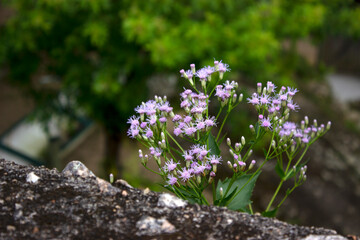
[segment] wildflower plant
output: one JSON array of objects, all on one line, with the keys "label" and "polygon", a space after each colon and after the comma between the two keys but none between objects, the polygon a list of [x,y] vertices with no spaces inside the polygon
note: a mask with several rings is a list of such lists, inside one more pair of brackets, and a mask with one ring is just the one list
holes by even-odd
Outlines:
[{"label": "wildflower plant", "polygon": [[[139,157],[144,167],[162,178],[164,187],[178,196],[190,202],[209,205],[209,201],[204,195],[204,190],[211,186],[213,191],[212,198],[212,204],[220,206],[225,206],[230,209],[252,213],[251,198],[252,191],[264,165],[269,161],[276,161],[275,171],[280,176],[280,182],[262,215],[269,216],[275,216],[277,210],[293,190],[303,184],[306,179],[306,168],[304,156],[309,147],[329,130],[331,123],[318,125],[315,119],[311,125],[307,116],[299,124],[289,121],[290,113],[298,110],[299,106],[292,100],[298,89],[286,87],[277,88],[271,81],[264,86],[260,83],[257,84],[257,91],[247,98],[247,102],[257,110],[258,118],[254,124],[249,126],[253,138],[247,142],[242,135],[234,145],[228,137],[226,141],[232,159],[223,159],[219,147],[225,136],[222,132],[225,123],[229,115],[243,99],[243,94],[238,91],[238,84],[234,81],[224,81],[224,73],[230,71],[229,65],[216,60],[213,66],[209,66],[196,70],[192,63],[189,70],[180,70],[181,77],[187,80],[191,88],[186,89],[180,94],[181,100],[180,106],[182,111],[176,115],[166,97],[155,96],[155,99],[144,102],[134,110],[138,113],[128,119],[130,126],[128,133],[129,137],[136,139],[147,148],[146,153],[139,149]],[[271,139],[264,152],[264,159],[258,162],[251,158],[254,146],[260,142]],[[233,173],[231,177],[223,180],[214,180],[219,166],[230,168]],[[285,191],[281,199],[277,199],[284,182],[293,178],[293,186]],[[216,116],[210,115],[209,104],[218,100],[220,107]],[[154,159],[159,169],[155,170],[148,167],[147,162]],[[190,144],[179,144],[186,142]]]}]

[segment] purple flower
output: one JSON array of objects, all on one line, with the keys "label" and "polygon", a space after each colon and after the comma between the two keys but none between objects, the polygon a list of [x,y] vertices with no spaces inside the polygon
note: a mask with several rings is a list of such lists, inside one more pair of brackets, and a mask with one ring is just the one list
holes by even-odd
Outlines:
[{"label": "purple flower", "polygon": [[282,129],[289,130],[295,130],[296,128],[296,124],[292,122],[287,121],[289,122],[285,122],[282,127],[284,128]]},{"label": "purple flower", "polygon": [[192,121],[192,117],[190,116],[186,116],[184,119],[184,123],[190,123]]},{"label": "purple flower", "polygon": [[177,122],[181,120],[183,118],[179,115],[177,114],[173,117],[172,121],[175,122]]},{"label": "purple flower", "polygon": [[129,124],[131,124],[131,128],[133,128],[139,126],[140,122],[139,121],[139,117],[133,116],[129,118],[127,122]]},{"label": "purple flower", "polygon": [[293,96],[299,91],[295,88],[292,88],[288,87],[287,90],[288,88],[288,93],[287,91],[288,95]]},{"label": "purple flower", "polygon": [[199,80],[206,80],[206,79],[208,76],[207,70],[204,68],[201,69],[196,72],[196,76],[199,78],[201,79]]},{"label": "purple flower", "polygon": [[203,173],[205,170],[206,168],[207,167],[201,164],[200,166],[197,162],[196,165],[192,168],[194,169],[194,173],[195,175],[199,175]]},{"label": "purple flower", "polygon": [[168,120],[167,119],[166,117],[163,117],[159,118],[159,120],[160,123],[164,123]]},{"label": "purple flower", "polygon": [[184,100],[180,103],[180,107],[183,108],[189,107],[190,105],[190,104],[189,100],[186,99]]},{"label": "purple flower", "polygon": [[272,104],[275,105],[280,105],[281,104],[281,100],[277,98],[273,98],[272,100]]},{"label": "purple flower", "polygon": [[255,93],[254,93],[251,98],[247,98],[249,104],[250,103],[253,105],[258,105],[260,103],[259,100],[258,95]]},{"label": "purple flower", "polygon": [[191,174],[188,169],[184,168],[180,171],[179,169],[178,172],[180,174],[180,178],[181,178],[183,182],[187,182],[191,177]]},{"label": "purple flower", "polygon": [[260,104],[265,105],[269,104],[270,103],[269,98],[269,96],[265,94],[264,94],[260,96],[259,99]]},{"label": "purple flower", "polygon": [[191,151],[193,155],[198,155],[202,149],[203,146],[202,146],[198,144],[197,145],[193,145],[191,148],[193,149]]},{"label": "purple flower", "polygon": [[282,94],[279,96],[279,100],[282,101],[287,101],[288,96],[286,95],[288,94]]},{"label": "purple flower", "polygon": [[218,71],[220,72],[224,72],[222,73],[230,71],[232,69],[230,69],[228,64],[222,63],[222,62],[221,60],[218,64]]},{"label": "purple flower", "polygon": [[168,179],[167,183],[172,186],[176,184],[177,182],[177,178],[171,175],[168,175]]},{"label": "purple flower", "polygon": [[191,91],[193,90],[188,89],[184,89],[184,93],[183,91],[180,95],[183,99],[185,99],[194,92]]},{"label": "purple flower", "polygon": [[194,158],[192,155],[191,151],[185,151],[183,155],[183,156],[186,162],[187,161],[192,161]]},{"label": "purple flower", "polygon": [[167,112],[168,113],[172,111],[173,110],[172,106],[171,108],[169,102],[167,102],[163,103],[162,105],[160,105],[158,109],[163,112]]},{"label": "purple flower", "polygon": [[291,110],[296,111],[300,108],[299,107],[296,103],[294,103],[291,101],[290,100],[287,104],[287,107]]},{"label": "purple flower", "polygon": [[195,127],[191,126],[186,126],[184,130],[184,133],[189,136],[193,135],[196,131],[197,131]]},{"label": "purple flower", "polygon": [[210,151],[206,149],[206,146],[202,146],[202,148],[199,154],[199,159],[202,160],[209,152]]},{"label": "purple flower", "polygon": [[146,131],[146,137],[148,138],[152,138],[153,136],[153,131],[149,128],[147,128]]},{"label": "purple flower", "polygon": [[220,164],[221,160],[222,162],[221,156],[211,155],[209,158],[209,160],[212,165],[216,165]]},{"label": "purple flower", "polygon": [[191,79],[193,76],[193,72],[190,70],[188,70],[185,72],[188,78]]},{"label": "purple flower", "polygon": [[162,153],[162,150],[158,148],[150,147],[149,150],[150,150],[150,154],[156,157],[160,157]]},{"label": "purple flower", "polygon": [[174,162],[172,158],[171,160],[165,163],[164,169],[169,172],[170,172],[174,171],[179,163]]},{"label": "purple flower", "polygon": [[144,129],[146,128],[147,124],[147,122],[142,122],[140,125],[141,128]]},{"label": "purple flower", "polygon": [[309,138],[307,137],[303,137],[302,140],[302,142],[306,144],[309,143]]},{"label": "purple flower", "polygon": [[191,113],[196,114],[202,114],[206,109],[202,107],[195,106],[195,108],[194,106],[191,110]]},{"label": "purple flower", "polygon": [[276,87],[271,81],[268,81],[267,84],[267,88],[270,92],[274,92],[274,91]]},{"label": "purple flower", "polygon": [[155,114],[156,114],[157,104],[154,100],[150,100],[146,102],[145,105],[145,112],[147,116],[151,116]]},{"label": "purple flower", "polygon": [[181,128],[178,127],[173,130],[175,131],[173,131],[176,136],[179,136],[182,132]]},{"label": "purple flower", "polygon": [[229,98],[230,98],[231,94],[227,91],[221,88],[216,88],[216,91],[215,96],[219,97],[222,101],[224,101]]},{"label": "purple flower", "polygon": [[155,125],[157,120],[157,116],[155,115],[151,115],[149,119],[148,118],[149,123],[151,126]]},{"label": "purple flower", "polygon": [[137,106],[135,109],[136,112],[140,114],[145,114],[146,112],[146,106],[144,105],[139,105],[141,106]]},{"label": "purple flower", "polygon": [[261,121],[261,126],[267,128],[271,129],[271,126],[272,128],[271,122],[269,118],[263,118]]},{"label": "purple flower", "polygon": [[130,138],[134,138],[139,135],[139,130],[134,128],[130,128],[130,130],[129,128],[127,134]]},{"label": "purple flower", "polygon": [[204,121],[206,126],[209,127],[216,126],[215,119],[215,117],[210,117],[212,118],[209,118]]},{"label": "purple flower", "polygon": [[198,122],[196,126],[197,130],[201,130],[205,128],[206,126],[205,122],[203,121],[198,121]]},{"label": "purple flower", "polygon": [[215,73],[215,68],[210,66],[209,66],[202,68],[206,71],[207,75],[211,75],[214,71]]}]

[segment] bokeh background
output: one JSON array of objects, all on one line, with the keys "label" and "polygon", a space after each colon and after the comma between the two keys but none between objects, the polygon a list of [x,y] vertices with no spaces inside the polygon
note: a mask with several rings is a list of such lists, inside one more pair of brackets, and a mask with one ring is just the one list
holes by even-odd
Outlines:
[{"label": "bokeh background", "polygon": [[[288,222],[336,229],[343,234],[360,234],[360,2],[352,0],[293,0],[262,0],[258,1],[240,0],[185,1],[155,0],[3,0],[0,4],[0,157],[23,164],[44,165],[62,170],[68,161],[80,160],[96,174],[105,178],[111,173],[137,187],[163,191],[151,174],[143,169],[137,157],[139,145],[126,137],[127,126],[126,121],[133,113],[134,107],[154,95],[167,95],[173,102],[173,106],[178,106],[178,93],[186,83],[180,78],[179,69],[188,69],[191,62],[200,67],[210,64],[216,59],[229,64],[232,71],[226,75],[227,79],[236,80],[245,96],[254,91],[257,82],[273,81],[277,86],[286,85],[298,88],[300,92],[295,99],[301,108],[294,120],[300,120],[305,114],[325,124],[330,119],[333,124],[330,132],[312,147],[308,154],[308,181],[290,196],[278,217]],[[230,138],[235,139],[248,135],[248,125],[256,120],[245,102],[231,117],[226,127]],[[279,180],[270,163],[264,174],[260,177],[254,192],[254,204],[260,209],[264,207]],[[261,146],[257,158],[261,161]]]}]

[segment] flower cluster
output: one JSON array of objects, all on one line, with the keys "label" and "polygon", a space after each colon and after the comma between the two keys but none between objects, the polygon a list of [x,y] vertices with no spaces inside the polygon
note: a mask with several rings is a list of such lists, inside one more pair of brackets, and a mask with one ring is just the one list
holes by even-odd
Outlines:
[{"label": "flower cluster", "polygon": [[[255,107],[257,114],[257,122],[249,127],[252,133],[252,138],[248,143],[243,135],[233,146],[229,137],[226,140],[231,156],[226,162],[232,171],[233,176],[224,180],[215,180],[218,167],[222,162],[219,145],[224,138],[222,131],[226,120],[231,112],[242,100],[243,94],[238,93],[238,83],[229,80],[223,81],[224,73],[230,71],[229,66],[221,61],[215,61],[213,66],[207,66],[197,70],[192,63],[189,70],[180,70],[181,77],[185,78],[189,83],[192,89],[185,89],[180,94],[180,113],[175,114],[166,97],[155,96],[155,100],[150,100],[135,108],[137,114],[129,118],[128,136],[141,142],[149,150],[146,155],[139,149],[139,157],[144,167],[161,176],[165,187],[181,198],[202,204],[209,204],[203,193],[209,184],[213,184],[213,200],[214,204],[222,206],[231,206],[231,209],[252,212],[250,196],[256,180],[266,162],[270,160],[277,161],[276,171],[280,178],[280,183],[266,209],[265,214],[274,214],[289,194],[306,180],[306,167],[303,163],[303,158],[310,145],[329,130],[331,123],[318,125],[316,119],[310,124],[307,116],[298,125],[290,120],[290,113],[298,111],[299,107],[293,99],[298,90],[290,87],[282,87],[278,89],[273,82],[267,82],[264,87],[261,82],[257,84],[257,91],[247,98],[248,103]],[[254,160],[249,160],[255,144],[263,140],[266,134],[271,139],[263,161],[259,164]],[[285,191],[285,195],[278,205],[271,212],[272,205],[284,182],[293,177],[294,187]],[[220,108],[216,116],[209,115],[209,105],[214,99],[219,102]],[[147,166],[149,159],[155,159],[158,167],[158,171],[151,169]],[[179,140],[189,142],[190,148],[183,148],[180,144]],[[211,134],[220,126],[215,137]]]},{"label": "flower cluster", "polygon": [[166,101],[166,97],[163,98],[155,96],[155,100],[150,100],[145,103],[143,101],[142,105],[138,106],[135,110],[140,116],[135,116],[130,117],[127,123],[130,124],[130,128],[129,128],[127,133],[130,138],[141,138],[145,140],[154,138],[154,132],[159,134],[159,128],[161,129],[167,121],[167,117],[170,115],[173,115],[173,109],[170,105],[168,101]]},{"label": "flower cluster", "polygon": [[[318,127],[316,119],[311,127],[307,116],[301,123],[300,126],[288,120],[291,111],[296,111],[300,108],[297,103],[294,103],[293,98],[298,91],[296,88],[285,87],[283,86],[276,93],[276,86],[271,82],[267,82],[266,86],[263,89],[261,83],[257,83],[257,92],[253,93],[251,97],[246,100],[255,107],[259,113],[258,118],[258,124],[262,127],[271,131],[274,130],[278,141],[281,142],[280,145],[287,147],[289,142],[292,145],[301,144],[305,145],[311,142],[326,132],[326,129],[330,129],[330,121],[327,127],[323,124]],[[255,128],[250,125],[251,130]]]},{"label": "flower cluster", "polygon": [[193,145],[190,149],[184,152],[183,157],[187,165],[180,169],[177,167],[180,163],[174,163],[172,159],[165,163],[164,171],[168,174],[168,179],[167,183],[170,185],[174,185],[177,184],[179,179],[186,184],[189,180],[193,180],[200,184],[202,180],[201,177],[208,177],[208,182],[211,182],[216,175],[217,167],[221,162],[222,160],[220,156],[212,155],[205,145]]},{"label": "flower cluster", "polygon": [[[150,100],[135,108],[138,115],[130,117],[128,121],[129,126],[128,133],[129,138],[135,138],[148,147],[149,153],[145,154],[139,149],[139,156],[145,168],[150,158],[155,159],[160,171],[159,172],[168,186],[173,187],[182,185],[180,183],[203,185],[203,183],[211,183],[216,175],[217,165],[221,164],[222,160],[221,156],[211,153],[210,149],[206,142],[212,128],[216,126],[217,118],[209,115],[208,110],[211,95],[214,94],[221,103],[224,108],[227,105],[234,107],[240,99],[237,96],[236,91],[238,87],[238,83],[227,81],[219,85],[217,85],[225,72],[230,71],[228,65],[219,61],[215,61],[213,66],[207,66],[198,70],[195,69],[195,65],[191,64],[189,70],[180,70],[181,76],[188,80],[193,89],[185,89],[180,95],[181,99],[180,107],[183,111],[179,114],[175,114],[166,97],[161,98],[156,96],[154,100]],[[188,150],[183,150],[171,133],[176,137],[180,137],[188,140],[194,143]],[[213,75],[218,72],[219,78],[215,83],[211,83],[215,86],[212,90],[208,89],[210,83]],[[171,152],[172,147],[168,140],[172,140],[179,148],[175,153]],[[172,121],[174,126],[172,130],[167,127],[168,118]],[[201,89],[196,89],[197,78]]]},{"label": "flower cluster", "polygon": [[181,102],[180,107],[184,109],[186,115],[182,116],[177,114],[171,119],[175,123],[174,134],[177,136],[181,135],[185,135],[192,138],[197,131],[207,131],[212,127],[216,125],[215,118],[210,116],[206,116],[207,114],[207,105],[209,101],[209,96],[201,92],[198,94],[186,88],[185,91],[181,93]]}]

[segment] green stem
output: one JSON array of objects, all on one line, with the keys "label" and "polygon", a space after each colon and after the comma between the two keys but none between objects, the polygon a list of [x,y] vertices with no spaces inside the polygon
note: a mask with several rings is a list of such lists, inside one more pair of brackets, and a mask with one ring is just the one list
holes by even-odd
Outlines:
[{"label": "green stem", "polygon": [[249,208],[250,214],[253,214],[253,211],[251,203],[250,202],[248,206]]},{"label": "green stem", "polygon": [[[268,149],[267,154],[264,161],[260,166],[251,176],[248,180],[240,189],[240,190],[237,191],[228,202],[230,203],[242,190],[246,185],[247,187],[247,185],[261,169],[269,159],[268,157],[271,149],[271,143],[270,145]],[[273,132],[271,141],[269,142],[273,142],[272,141],[275,135],[275,132]]]},{"label": "green stem", "polygon": [[220,137],[221,132],[223,128],[228,116],[229,116],[230,112],[228,110],[227,113],[224,119],[220,128],[217,136],[215,140],[217,142],[219,137]]},{"label": "green stem", "polygon": [[179,148],[182,152],[185,152],[178,142],[174,139],[170,133],[166,130],[166,133],[173,141]]},{"label": "green stem", "polygon": [[297,186],[298,185],[294,185],[292,189],[289,191],[287,191],[286,195],[284,197],[281,201],[277,206],[277,208],[279,208],[287,198],[295,189]]},{"label": "green stem", "polygon": [[283,179],[282,179],[279,184],[275,192],[272,197],[272,198],[269,203],[266,209],[266,212],[269,211],[270,208],[278,193],[284,181]]}]

